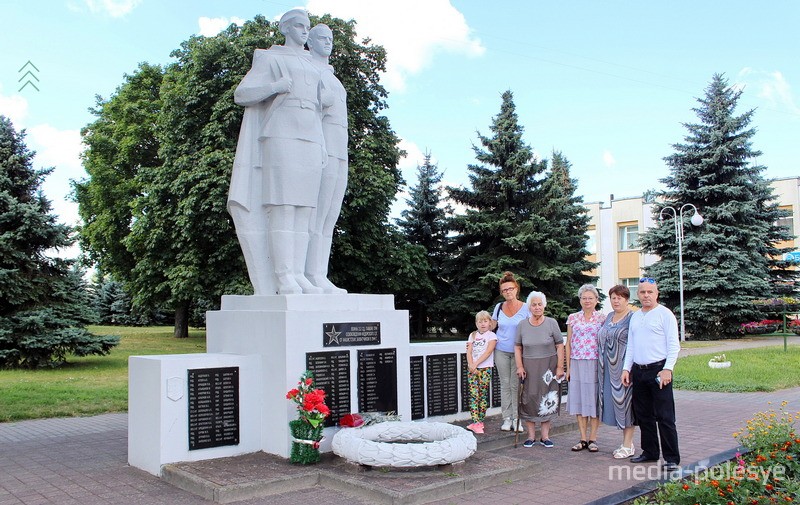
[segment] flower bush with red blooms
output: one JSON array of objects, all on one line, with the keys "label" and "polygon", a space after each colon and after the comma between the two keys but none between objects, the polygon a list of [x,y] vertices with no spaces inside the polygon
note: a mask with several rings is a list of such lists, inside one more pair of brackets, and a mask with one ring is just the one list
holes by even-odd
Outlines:
[{"label": "flower bush with red blooms", "polygon": [[297,404],[299,419],[307,422],[314,428],[318,427],[330,413],[329,409],[325,404],[325,392],[321,389],[315,389],[313,375],[312,371],[306,370],[301,376],[297,388],[292,389],[287,393],[286,398]]},{"label": "flower bush with red blooms", "polygon": [[773,409],[758,413],[749,421],[741,432],[734,433],[734,436],[747,451],[743,454],[737,452],[735,460],[708,469],[704,473],[694,476],[694,480],[679,480],[661,485],[653,498],[639,498],[633,505],[669,504],[674,505],[717,505],[758,505],[800,503],[800,436],[794,428],[795,420],[800,420],[800,412],[791,413],[784,410],[788,402],[783,402],[777,411]]}]

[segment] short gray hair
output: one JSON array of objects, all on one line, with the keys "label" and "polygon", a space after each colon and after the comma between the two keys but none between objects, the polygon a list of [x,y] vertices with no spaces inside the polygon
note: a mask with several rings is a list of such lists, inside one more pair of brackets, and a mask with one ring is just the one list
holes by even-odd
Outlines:
[{"label": "short gray hair", "polygon": [[578,293],[578,298],[580,298],[585,292],[589,291],[593,293],[598,300],[600,299],[598,291],[594,285],[590,284],[584,284],[579,288]]},{"label": "short gray hair", "polygon": [[537,291],[532,291],[528,296],[526,302],[529,306],[533,298],[541,298],[543,307],[547,307],[547,299],[544,293]]}]

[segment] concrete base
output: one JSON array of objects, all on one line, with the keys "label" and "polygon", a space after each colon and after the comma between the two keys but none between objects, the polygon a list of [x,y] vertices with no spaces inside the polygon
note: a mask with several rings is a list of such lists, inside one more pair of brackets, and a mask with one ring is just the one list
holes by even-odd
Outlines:
[{"label": "concrete base", "polygon": [[[350,350],[350,370],[351,412],[358,412],[358,351],[370,349],[395,349],[397,362],[397,393],[398,413],[406,419],[410,419],[410,392],[406,385],[410,383],[409,366],[408,319],[407,311],[395,311],[393,295],[335,295],[222,296],[221,310],[207,313],[207,350],[213,353],[258,354],[263,375],[260,384],[259,398],[261,430],[260,437],[260,449],[268,453],[289,458],[291,443],[288,422],[297,418],[296,406],[285,398],[286,392],[297,386],[298,379],[306,369],[306,354],[313,352]],[[323,331],[323,323],[352,323],[357,322],[380,322],[380,344],[336,347],[326,347],[326,336]],[[337,428],[326,428],[321,448],[322,452],[330,450],[330,441]]]},{"label": "concrete base", "polygon": [[[260,450],[260,420],[259,395],[262,372],[259,357],[252,355],[202,354],[185,354],[179,355],[133,356],[129,358],[128,464],[160,476],[162,465],[180,461],[196,461],[250,453]],[[187,370],[220,367],[239,367],[240,444],[189,451]]]}]

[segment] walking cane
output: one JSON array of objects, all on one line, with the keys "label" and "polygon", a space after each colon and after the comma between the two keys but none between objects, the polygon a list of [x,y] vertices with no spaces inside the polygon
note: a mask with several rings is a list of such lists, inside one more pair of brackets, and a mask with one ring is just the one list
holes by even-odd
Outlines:
[{"label": "walking cane", "polygon": [[518,389],[517,408],[517,416],[516,420],[515,433],[514,448],[517,448],[518,444],[519,431],[520,425],[520,411],[525,379],[521,377],[520,380],[520,384]]}]

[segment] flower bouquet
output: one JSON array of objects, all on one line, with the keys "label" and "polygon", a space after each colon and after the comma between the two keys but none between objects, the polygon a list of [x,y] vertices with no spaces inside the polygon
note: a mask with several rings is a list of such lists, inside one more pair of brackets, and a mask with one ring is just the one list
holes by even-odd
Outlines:
[{"label": "flower bouquet", "polygon": [[325,392],[321,389],[314,389],[313,373],[307,370],[301,375],[297,388],[291,389],[285,397],[297,404],[298,419],[289,422],[291,434],[293,438],[290,459],[292,463],[309,464],[318,462],[320,458],[319,445],[322,439],[322,434],[324,427],[324,419],[331,412],[325,404]]}]

